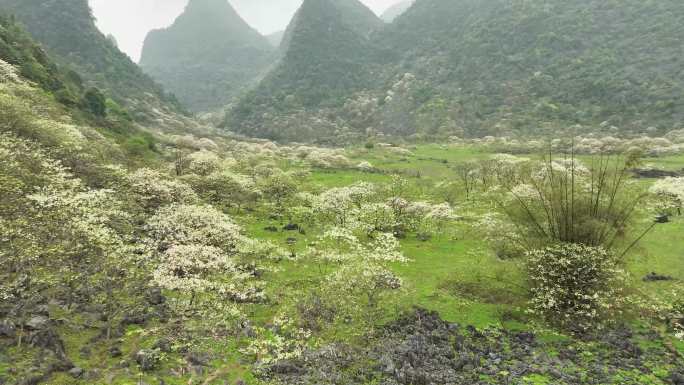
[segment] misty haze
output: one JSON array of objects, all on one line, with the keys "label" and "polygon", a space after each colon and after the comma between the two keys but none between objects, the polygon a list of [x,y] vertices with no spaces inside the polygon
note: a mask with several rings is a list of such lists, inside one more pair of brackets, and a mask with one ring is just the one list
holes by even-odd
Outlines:
[{"label": "misty haze", "polygon": [[0,0],[0,385],[684,385],[684,1],[675,0]]}]

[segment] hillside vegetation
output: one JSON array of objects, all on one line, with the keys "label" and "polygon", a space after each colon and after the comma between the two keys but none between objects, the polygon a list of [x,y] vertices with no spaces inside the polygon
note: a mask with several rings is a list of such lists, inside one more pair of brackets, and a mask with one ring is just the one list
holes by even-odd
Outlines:
[{"label": "hillside vegetation", "polygon": [[[660,134],[661,121],[653,114],[654,129],[628,131],[615,120],[567,129],[566,122],[537,126],[527,122],[518,129],[535,137],[476,136],[466,128],[456,137],[439,115],[465,90],[449,88],[450,75],[422,71],[411,40],[434,35],[452,14],[445,1],[419,0],[390,29],[411,18],[423,19],[422,33],[393,38],[388,28],[376,30],[377,17],[362,26],[349,24],[345,15],[368,15],[359,3],[306,0],[291,29],[292,37],[273,72],[248,97],[262,105],[238,104],[241,114],[228,119],[261,118],[261,135],[350,143],[346,147],[277,142],[229,134],[168,110],[154,112],[149,124],[134,115],[142,107],[118,101],[105,83],[96,83],[35,39],[14,16],[0,16],[0,385],[682,385],[684,381],[684,128]],[[456,74],[470,59],[483,64],[502,60],[491,47],[478,58],[452,57],[442,67]],[[421,43],[432,58],[468,44],[430,38]],[[460,2],[490,15],[512,8],[486,8],[502,2]],[[485,110],[492,98],[477,103],[482,132],[495,112]],[[494,84],[499,72],[482,76],[480,85]],[[327,41],[310,53],[302,41]],[[391,125],[393,135],[380,135],[380,123]],[[371,51],[367,60],[344,55]],[[439,90],[443,102],[437,103],[429,90]],[[508,132],[503,121],[491,129]],[[337,66],[331,78],[327,66]],[[433,144],[427,140],[449,135]]]},{"label": "hillside vegetation", "polygon": [[[486,135],[514,135],[538,133],[572,125],[593,126],[605,122],[625,133],[640,132],[651,126],[663,132],[680,127],[684,111],[681,99],[682,47],[678,38],[682,33],[682,24],[677,22],[684,12],[683,3],[672,0],[655,2],[627,1],[623,2],[539,0],[521,1],[419,0],[404,15],[360,43],[361,33],[351,40],[347,35],[348,24],[332,24],[336,19],[330,5],[320,1],[315,9],[306,2],[294,25],[310,23],[308,29],[313,33],[296,36],[286,47],[292,52],[254,92],[240,101],[226,125],[226,129],[276,139],[302,139],[300,133],[284,127],[264,132],[263,126],[280,127],[283,121],[295,120],[301,126],[309,126],[307,138],[311,140],[330,140],[331,132],[348,131],[358,134],[377,133],[403,135],[480,137]],[[308,83],[302,76],[304,67],[318,79],[336,79]],[[246,113],[252,109],[271,111],[265,118]],[[339,46],[338,55],[325,54],[321,47]],[[314,56],[315,72],[305,65]],[[274,90],[272,77],[280,80]]]},{"label": "hillside vegetation", "polygon": [[273,48],[266,39],[244,22],[226,0],[191,0],[187,6],[183,14],[179,16],[171,26],[165,29],[151,31],[146,38],[140,63],[142,68],[165,87],[176,95],[183,104],[194,111],[209,111],[224,107],[247,86],[249,86],[274,59]]},{"label": "hillside vegetation", "polygon": [[172,120],[182,109],[172,96],[168,94],[148,76],[97,29],[87,0],[0,0],[0,12],[14,16],[28,31],[35,40],[60,64],[69,66],[74,69],[88,86],[95,87],[107,93],[107,96],[129,109],[134,120],[152,124],[161,119]]}]

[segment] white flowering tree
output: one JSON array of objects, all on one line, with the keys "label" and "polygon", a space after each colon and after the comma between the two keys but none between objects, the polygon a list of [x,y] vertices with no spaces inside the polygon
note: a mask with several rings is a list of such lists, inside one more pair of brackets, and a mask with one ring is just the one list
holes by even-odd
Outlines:
[{"label": "white flowering tree", "polygon": [[[133,263],[130,242],[131,229],[128,216],[121,210],[121,203],[110,190],[92,190],[87,188],[58,162],[52,160],[36,144],[5,134],[0,134],[0,220],[3,229],[0,238],[0,253],[3,263],[0,267],[0,293],[3,297],[2,311],[16,315],[20,320],[48,291],[51,297],[70,303],[85,298],[89,301],[102,303],[108,320],[112,321],[116,314],[126,308],[116,294],[126,290],[137,282],[135,269],[128,269],[129,264]],[[128,291],[130,303],[135,295]]]},{"label": "white flowering tree", "polygon": [[[323,281],[318,291],[310,298],[300,300],[300,306],[307,308],[307,301],[320,301],[336,315],[330,317],[327,321],[353,319],[370,325],[384,301],[390,298],[392,292],[401,288],[401,280],[388,267],[393,264],[409,263],[409,259],[405,257],[401,251],[399,241],[390,233],[376,233],[374,237],[365,241],[356,236],[351,229],[343,227],[331,227],[321,236],[315,246],[309,248],[304,257],[318,264]],[[314,314],[307,314],[308,317],[319,317]]]},{"label": "white flowering tree", "polygon": [[290,174],[277,169],[269,168],[273,172],[258,181],[257,185],[265,198],[269,199],[274,206],[276,213],[281,214],[284,212],[286,201],[294,196],[297,191],[297,180]]},{"label": "white flowering tree", "polygon": [[160,207],[166,205],[175,203],[179,204],[194,203],[199,199],[190,186],[173,179],[169,176],[165,175],[158,171],[146,168],[140,168],[126,177],[129,191],[136,202],[148,213],[152,213]]},{"label": "white flowering tree", "polygon": [[324,222],[331,223],[335,226],[346,227],[352,225],[357,213],[365,203],[369,202],[376,192],[374,185],[365,182],[346,187],[335,188],[325,191],[319,195],[314,203],[314,209],[318,214],[319,218]]},{"label": "white flowering tree", "polygon": [[206,176],[221,169],[221,159],[213,152],[206,150],[200,150],[187,156],[188,163],[188,171],[197,175]]},{"label": "white flowering tree", "polygon": [[585,332],[612,320],[623,311],[624,300],[625,274],[618,266],[618,257],[601,247],[593,247],[575,244],[562,244],[539,250],[528,252],[526,263],[532,296],[530,311],[543,317],[551,323],[575,332]]},{"label": "white flowering tree", "polygon": [[680,178],[667,178],[656,181],[650,189],[650,191],[654,197],[654,205],[656,209],[660,214],[671,215],[681,215],[684,204],[684,178],[678,177]]},{"label": "white flowering tree", "polygon": [[239,214],[243,207],[256,203],[261,195],[261,191],[257,188],[256,184],[252,178],[226,170],[222,170],[210,174],[205,177],[195,177],[189,180],[189,182],[200,196],[209,202],[218,206],[235,208]]},{"label": "white flowering tree", "polygon": [[[153,263],[156,267],[154,273],[155,283],[165,289],[177,292],[193,311],[197,305],[208,305],[213,306],[219,301],[227,301],[232,303],[257,302],[264,299],[262,284],[254,281],[255,263],[267,258],[279,259],[285,257],[286,253],[270,243],[264,243],[250,239],[242,235],[240,227],[232,221],[230,217],[209,206],[185,205],[170,205],[162,208],[149,220],[146,227],[150,244],[156,253]],[[232,306],[229,313],[236,314],[237,308]]]}]

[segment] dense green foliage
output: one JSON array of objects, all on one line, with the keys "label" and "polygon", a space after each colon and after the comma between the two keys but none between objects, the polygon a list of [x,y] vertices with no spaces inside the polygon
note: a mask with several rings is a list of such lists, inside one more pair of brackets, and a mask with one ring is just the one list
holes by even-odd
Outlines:
[{"label": "dense green foliage", "polygon": [[173,25],[165,29],[151,31],[146,38],[140,63],[143,69],[179,98],[183,104],[196,111],[205,111],[217,109],[225,106],[260,74],[273,60],[273,48],[265,38],[246,24],[226,0],[191,0],[186,8],[184,13],[177,18]]},{"label": "dense green foliage", "polygon": [[82,82],[79,75],[73,71],[65,71],[52,61],[40,46],[33,41],[24,30],[12,19],[0,15],[0,59],[19,68],[22,76],[40,85],[45,91],[54,93],[62,103],[68,106],[75,106],[78,102],[83,91]]},{"label": "dense green foliage", "polygon": [[[0,15],[0,60],[6,77],[18,70],[18,77],[12,80],[17,83],[3,90],[6,94],[0,103],[2,107],[0,128],[4,131],[8,130],[50,146],[56,146],[61,142],[61,138],[68,138],[73,132],[72,125],[91,125],[97,127],[99,132],[111,140],[112,148],[106,152],[123,161],[124,154],[118,154],[119,150],[114,143],[120,144],[126,154],[134,158],[150,156],[157,157],[155,146],[156,140],[150,133],[133,123],[130,112],[105,96],[99,88],[85,86],[79,74],[68,66],[56,63],[13,19]],[[71,157],[80,158],[81,155],[61,153],[61,160],[77,168],[79,167],[70,163]],[[30,107],[34,104],[41,104],[42,111],[36,111]],[[104,151],[99,145],[88,150]],[[42,92],[32,88],[32,84],[38,86]],[[83,156],[93,155],[85,150]],[[77,164],[86,165],[78,159]]]},{"label": "dense green foliage", "polygon": [[[282,58],[275,68],[263,79],[256,89],[247,94],[237,105],[232,112],[229,128],[235,127],[242,133],[271,138],[302,138],[331,135],[334,127],[318,127],[322,133],[310,132],[310,125],[295,117],[278,120],[286,115],[323,108],[340,107],[346,96],[376,81],[368,67],[371,58],[377,55],[368,38],[369,31],[381,22],[364,6],[356,0],[337,2],[329,0],[307,0],[303,4],[286,30],[281,46]],[[358,13],[363,13],[364,18],[359,18]]]},{"label": "dense green foliage", "polygon": [[[249,95],[237,106],[227,128],[241,132],[281,139],[303,139],[288,132],[263,130],[262,126],[278,126],[281,120],[295,118],[303,122],[302,110],[321,121],[307,139],[319,140],[329,135],[327,126],[345,127],[357,133],[374,132],[403,135],[468,136],[529,134],[572,125],[594,126],[604,122],[625,132],[641,132],[650,126],[664,131],[679,127],[684,113],[682,101],[682,46],[679,38],[684,32],[678,20],[684,16],[684,5],[678,1],[583,1],[539,0],[519,1],[497,0],[420,0],[404,14],[361,45],[339,43],[346,40],[344,31],[332,31],[338,55],[326,54],[319,45],[329,46],[331,37],[319,28],[316,34],[291,36],[285,61],[255,91],[258,96]],[[328,7],[319,7],[318,13],[305,18],[303,13],[295,18],[295,25],[318,19],[320,27],[335,21]],[[321,81],[307,83],[300,64],[315,55],[316,71],[303,67]],[[371,98],[363,109],[351,111],[345,108],[358,101],[360,92]],[[261,122],[261,115],[245,113],[253,109],[267,111],[275,116]],[[410,82],[398,84],[407,73],[411,74]],[[325,104],[307,102],[312,98]],[[273,76],[280,80],[274,88]],[[352,56],[354,65],[346,65]]]},{"label": "dense green foliage", "polygon": [[109,97],[130,109],[134,118],[141,121],[152,119],[154,114],[153,108],[166,109],[172,112],[181,110],[173,97],[168,95],[148,76],[96,28],[87,0],[0,0],[0,11],[15,15],[33,37],[38,42],[61,64],[70,66],[83,78],[83,82],[106,91]]}]

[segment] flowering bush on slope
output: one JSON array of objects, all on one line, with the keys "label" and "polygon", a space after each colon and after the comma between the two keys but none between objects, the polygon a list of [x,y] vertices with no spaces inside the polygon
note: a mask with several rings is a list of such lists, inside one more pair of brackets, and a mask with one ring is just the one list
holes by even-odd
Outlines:
[{"label": "flowering bush on slope", "polygon": [[541,316],[551,323],[575,332],[585,332],[608,321],[621,312],[622,299],[625,281],[625,273],[618,267],[618,258],[604,248],[572,244],[561,244],[543,249],[528,252],[526,263],[532,298],[530,302],[532,312]]},{"label": "flowering bush on slope", "polygon": [[673,214],[675,213],[681,215],[682,209],[684,205],[684,178],[678,177],[680,178],[667,178],[656,181],[649,191],[656,196],[656,207],[661,213],[668,214]]}]

